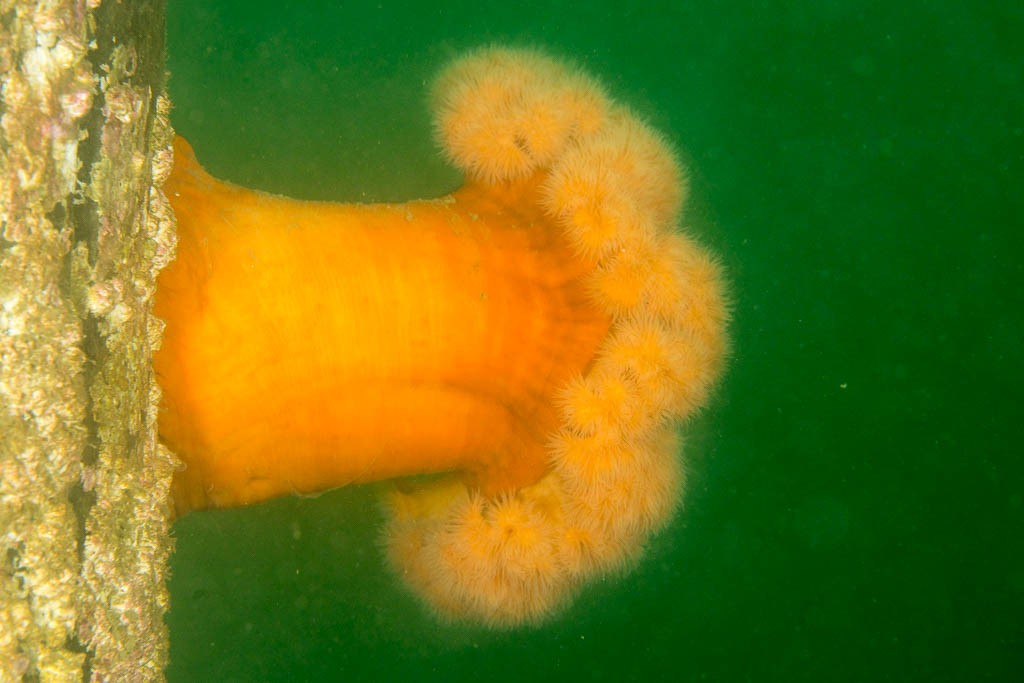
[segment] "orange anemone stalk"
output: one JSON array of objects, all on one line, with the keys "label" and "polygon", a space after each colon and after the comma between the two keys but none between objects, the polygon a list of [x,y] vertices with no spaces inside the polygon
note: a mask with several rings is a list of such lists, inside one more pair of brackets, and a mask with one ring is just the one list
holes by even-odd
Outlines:
[{"label": "orange anemone stalk", "polygon": [[155,363],[163,394],[159,424],[162,438],[185,463],[173,482],[177,514],[203,508],[244,505],[291,493],[313,493],[353,483],[429,474],[437,476],[401,479],[388,498],[387,549],[399,574],[439,614],[500,627],[539,622],[564,604],[585,581],[617,570],[639,554],[647,537],[667,523],[683,486],[676,426],[703,403],[722,362],[726,313],[716,262],[678,230],[686,180],[666,142],[583,73],[531,50],[486,48],[457,60],[440,76],[434,92],[437,134],[447,155],[467,177],[463,188],[440,199],[399,204],[353,205],[297,201],[241,188],[208,176],[182,138],[175,139],[175,166],[165,188],[178,219],[178,258],[159,277],[156,311],[168,324]]}]

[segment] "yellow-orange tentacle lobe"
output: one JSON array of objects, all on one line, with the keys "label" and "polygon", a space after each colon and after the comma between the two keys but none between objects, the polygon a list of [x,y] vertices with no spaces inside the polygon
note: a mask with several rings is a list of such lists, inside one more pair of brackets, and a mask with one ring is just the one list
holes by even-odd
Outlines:
[{"label": "yellow-orange tentacle lobe", "polygon": [[685,176],[664,140],[582,73],[535,51],[491,48],[470,53],[447,68],[435,87],[436,130],[445,154],[467,176],[464,187],[443,199],[383,205],[348,205],[297,201],[240,188],[207,175],[183,140],[175,140],[176,165],[166,187],[179,223],[179,258],[160,276],[156,311],[168,324],[155,366],[164,392],[160,434],[186,464],[173,481],[176,510],[243,505],[275,496],[424,473],[449,474],[398,482],[387,499],[386,546],[395,569],[437,614],[502,627],[538,622],[564,604],[584,582],[620,568],[637,556],[647,538],[668,521],[682,491],[682,470],[675,427],[703,404],[723,362],[726,314],[717,262],[677,229],[686,192]]}]

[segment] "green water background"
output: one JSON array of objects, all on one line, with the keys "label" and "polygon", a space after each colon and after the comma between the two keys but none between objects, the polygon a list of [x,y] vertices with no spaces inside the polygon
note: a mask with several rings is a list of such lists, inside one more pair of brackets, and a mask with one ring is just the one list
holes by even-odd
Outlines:
[{"label": "green water background", "polygon": [[380,518],[372,486],[234,511],[194,514],[177,522],[172,584],[170,681],[399,680],[479,681],[770,680],[804,681],[1021,680],[1024,670],[1024,525],[1022,521],[1022,246],[1024,6],[1017,2],[794,2],[562,3],[373,3],[357,7],[335,2],[264,3],[181,0],[169,3],[169,48],[174,123],[212,173],[243,184],[300,197],[365,201],[437,196],[459,184],[433,145],[424,91],[434,72],[460,50],[492,41],[539,45],[577,60],[669,136],[691,166],[694,199],[686,222],[725,259],[736,303],[732,361],[716,400],[690,431],[687,506],[630,576],[592,586],[563,617],[541,629],[502,633],[438,625],[388,573],[375,541]]}]

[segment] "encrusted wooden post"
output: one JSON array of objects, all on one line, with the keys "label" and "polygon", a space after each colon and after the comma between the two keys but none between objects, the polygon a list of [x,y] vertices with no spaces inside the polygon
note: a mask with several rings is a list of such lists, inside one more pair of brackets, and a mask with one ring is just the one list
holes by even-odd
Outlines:
[{"label": "encrusted wooden post", "polygon": [[150,358],[162,328],[151,312],[155,276],[174,254],[173,218],[160,188],[171,164],[167,100],[164,94],[164,0],[0,0],[0,681],[122,681],[162,679],[167,657],[165,576],[170,547],[167,495],[174,459],[156,440],[156,390]]}]

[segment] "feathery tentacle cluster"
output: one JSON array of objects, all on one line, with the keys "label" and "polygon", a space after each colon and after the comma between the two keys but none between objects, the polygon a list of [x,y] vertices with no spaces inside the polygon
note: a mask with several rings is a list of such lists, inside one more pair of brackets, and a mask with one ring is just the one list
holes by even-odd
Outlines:
[{"label": "feathery tentacle cluster", "polygon": [[440,77],[435,90],[436,132],[449,159],[472,180],[495,185],[540,176],[543,206],[581,256],[595,263],[587,284],[594,304],[612,318],[611,331],[586,373],[570,381],[557,401],[563,424],[551,437],[549,472],[538,484],[489,499],[467,489],[454,476],[394,491],[389,500],[390,518],[386,536],[390,557],[401,575],[439,614],[504,627],[540,621],[566,602],[585,581],[619,570],[638,557],[647,538],[667,523],[679,501],[683,477],[676,426],[703,405],[723,362],[726,312],[718,263],[678,229],[687,186],[685,175],[666,141],[628,109],[611,101],[596,82],[572,67],[532,50],[487,48],[455,61]]}]

